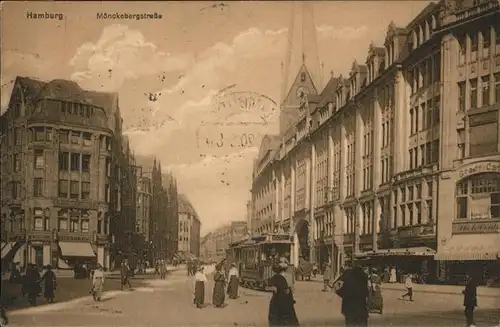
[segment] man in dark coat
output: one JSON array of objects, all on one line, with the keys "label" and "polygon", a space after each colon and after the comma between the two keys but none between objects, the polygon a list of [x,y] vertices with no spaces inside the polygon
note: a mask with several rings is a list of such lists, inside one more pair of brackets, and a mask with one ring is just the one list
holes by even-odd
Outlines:
[{"label": "man in dark coat", "polygon": [[54,302],[56,286],[56,276],[52,269],[51,265],[47,265],[46,269],[47,269],[42,278],[44,282],[44,297],[48,302],[52,303]]},{"label": "man in dark coat", "polygon": [[464,312],[466,319],[466,323],[467,327],[475,326],[474,319],[474,311],[477,304],[477,285],[478,287],[477,279],[472,275],[468,275],[465,290],[463,290],[464,300],[463,304],[465,308]]},{"label": "man in dark coat", "polygon": [[366,327],[368,323],[368,298],[369,294],[368,285],[368,277],[360,266],[359,266],[346,270],[341,278],[343,282],[342,287],[336,292],[342,299],[342,313],[345,318],[345,326],[348,327],[352,326],[355,327]]}]

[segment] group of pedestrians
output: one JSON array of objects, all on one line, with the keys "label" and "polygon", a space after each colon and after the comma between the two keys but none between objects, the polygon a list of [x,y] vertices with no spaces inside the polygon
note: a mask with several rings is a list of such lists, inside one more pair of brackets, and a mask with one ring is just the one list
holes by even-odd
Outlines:
[{"label": "group of pedestrians", "polygon": [[55,302],[55,291],[57,286],[56,277],[50,265],[45,266],[45,271],[42,275],[39,268],[33,264],[29,264],[27,267],[24,275],[22,275],[16,264],[12,264],[11,273],[9,280],[9,284],[14,285],[20,285],[22,297],[27,297],[29,304],[36,305],[38,297],[40,296],[43,289],[43,296],[46,301],[50,303]]},{"label": "group of pedestrians", "polygon": [[[239,277],[239,273],[235,263],[231,264],[229,269],[225,269],[228,263],[224,260],[216,265],[213,278],[214,282],[212,302],[213,307],[218,308],[223,308],[227,306],[225,302],[226,294],[227,292],[229,299],[238,299]],[[205,305],[205,287],[208,280],[205,274],[205,269],[203,265],[198,266],[194,275],[194,297],[193,302],[197,308],[203,308]]]}]

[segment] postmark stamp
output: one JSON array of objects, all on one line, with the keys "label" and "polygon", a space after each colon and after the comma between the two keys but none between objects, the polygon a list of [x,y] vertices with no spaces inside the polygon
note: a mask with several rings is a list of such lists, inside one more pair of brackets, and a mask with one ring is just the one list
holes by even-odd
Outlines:
[{"label": "postmark stamp", "polygon": [[237,151],[247,148],[257,146],[264,135],[269,132],[269,126],[279,114],[279,105],[269,97],[256,92],[235,90],[235,85],[231,85],[221,91],[212,98],[212,111],[210,119],[202,121],[196,132],[197,144],[198,148],[207,154],[216,154]]}]

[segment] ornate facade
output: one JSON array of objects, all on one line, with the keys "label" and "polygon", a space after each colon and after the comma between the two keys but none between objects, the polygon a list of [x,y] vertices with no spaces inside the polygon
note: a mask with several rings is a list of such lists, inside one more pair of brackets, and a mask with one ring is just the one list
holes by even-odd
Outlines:
[{"label": "ornate facade", "polygon": [[[335,271],[347,261],[375,256],[406,255],[403,270],[417,272],[426,269],[434,278],[445,279],[452,275],[453,262],[458,260],[495,262],[500,248],[498,201],[496,183],[500,158],[499,152],[498,112],[500,100],[500,22],[499,1],[447,1],[430,4],[404,28],[390,23],[383,46],[370,45],[365,64],[354,62],[349,76],[333,76],[321,92],[317,91],[305,65],[299,71],[296,79],[283,103],[290,109],[292,102],[296,104],[295,123],[279,136],[266,136],[254,165],[252,192],[252,229],[261,233],[282,227],[295,237],[292,261],[301,256],[323,263],[332,260]],[[482,247],[474,246],[478,236],[487,243]]]}]

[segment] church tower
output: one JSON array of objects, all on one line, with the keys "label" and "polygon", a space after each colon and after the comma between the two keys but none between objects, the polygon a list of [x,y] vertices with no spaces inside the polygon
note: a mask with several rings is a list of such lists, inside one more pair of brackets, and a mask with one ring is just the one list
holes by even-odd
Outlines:
[{"label": "church tower", "polygon": [[280,135],[284,135],[289,128],[296,123],[299,118],[299,108],[301,101],[301,97],[309,95],[316,95],[322,90],[321,79],[321,69],[319,59],[317,33],[316,27],[314,21],[313,2],[293,2],[291,10],[291,19],[288,31],[288,42],[283,65],[281,97],[280,128]]}]

